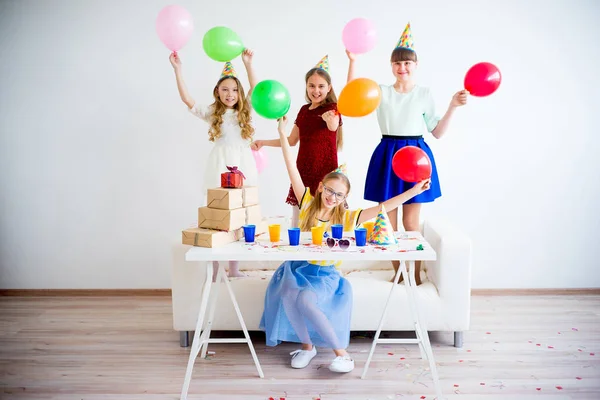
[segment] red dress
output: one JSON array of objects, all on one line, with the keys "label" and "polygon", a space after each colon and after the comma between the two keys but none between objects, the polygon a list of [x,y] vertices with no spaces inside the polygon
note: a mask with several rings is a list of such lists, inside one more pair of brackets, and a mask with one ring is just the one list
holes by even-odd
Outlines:
[{"label": "red dress", "polygon": [[[310,104],[303,105],[297,116],[295,123],[299,130],[299,149],[296,163],[301,177],[305,186],[310,188],[311,194],[315,195],[319,184],[322,180],[324,176],[336,169],[338,166],[336,138],[337,140],[337,132],[328,130],[326,122],[321,117],[323,113],[332,110],[337,110],[337,103],[329,103],[320,106],[312,110],[309,109]],[[295,196],[293,189],[290,184],[290,189],[285,203],[295,206],[299,204]],[[341,115],[340,117],[340,127],[342,124]]]}]

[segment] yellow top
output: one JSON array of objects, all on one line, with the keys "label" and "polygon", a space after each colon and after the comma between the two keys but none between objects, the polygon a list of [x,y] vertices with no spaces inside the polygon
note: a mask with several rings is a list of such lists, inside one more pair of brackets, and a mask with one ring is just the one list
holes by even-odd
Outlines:
[{"label": "yellow top", "polygon": [[[343,221],[344,231],[353,231],[356,225],[362,209],[358,209],[354,210],[346,210],[344,214]],[[305,192],[301,200],[300,205],[299,220],[302,221],[306,218],[307,213],[307,209],[314,199],[310,192],[309,188],[306,188]],[[336,268],[340,266],[342,262],[340,260],[336,261],[326,260],[321,261],[315,260],[308,260],[308,263],[321,266],[335,266]],[[319,227],[324,226],[326,231],[330,229],[330,221],[317,220],[315,226]]]}]

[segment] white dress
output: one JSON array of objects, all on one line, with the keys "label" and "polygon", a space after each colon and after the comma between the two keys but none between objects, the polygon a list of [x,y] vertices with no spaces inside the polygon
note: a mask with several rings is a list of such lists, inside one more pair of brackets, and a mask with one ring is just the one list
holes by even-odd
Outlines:
[{"label": "white dress", "polygon": [[[255,160],[250,147],[251,140],[242,138],[241,131],[237,117],[237,111],[232,109],[227,109],[223,117],[223,122],[221,126],[221,136],[216,139],[207,160],[202,192],[206,193],[206,189],[220,187],[221,183],[221,173],[228,172],[226,166],[237,166],[240,171],[244,173],[245,179],[242,181],[244,186],[258,186],[258,173]],[[194,105],[189,111],[199,118],[207,122],[210,128],[211,107]]]}]

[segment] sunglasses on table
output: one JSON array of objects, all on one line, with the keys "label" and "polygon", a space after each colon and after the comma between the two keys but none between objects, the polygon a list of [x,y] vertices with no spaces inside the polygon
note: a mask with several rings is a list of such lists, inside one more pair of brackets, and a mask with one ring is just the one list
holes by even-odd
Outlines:
[{"label": "sunglasses on table", "polygon": [[348,249],[350,245],[350,241],[347,239],[338,239],[330,237],[326,238],[326,242],[329,248],[333,248],[337,244],[340,248],[340,249],[344,250]]}]

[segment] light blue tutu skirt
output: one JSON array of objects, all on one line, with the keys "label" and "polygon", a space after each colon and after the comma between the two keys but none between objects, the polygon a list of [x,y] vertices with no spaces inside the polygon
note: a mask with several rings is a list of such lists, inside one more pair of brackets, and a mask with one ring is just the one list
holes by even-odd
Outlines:
[{"label": "light blue tutu skirt", "polygon": [[337,348],[345,348],[349,345],[351,312],[352,306],[352,289],[350,283],[344,278],[340,274],[334,266],[321,266],[310,264],[306,261],[286,261],[275,272],[267,288],[263,315],[259,327],[266,332],[266,345],[275,346],[283,341],[301,343],[306,343],[308,335],[312,344],[320,347]]}]

